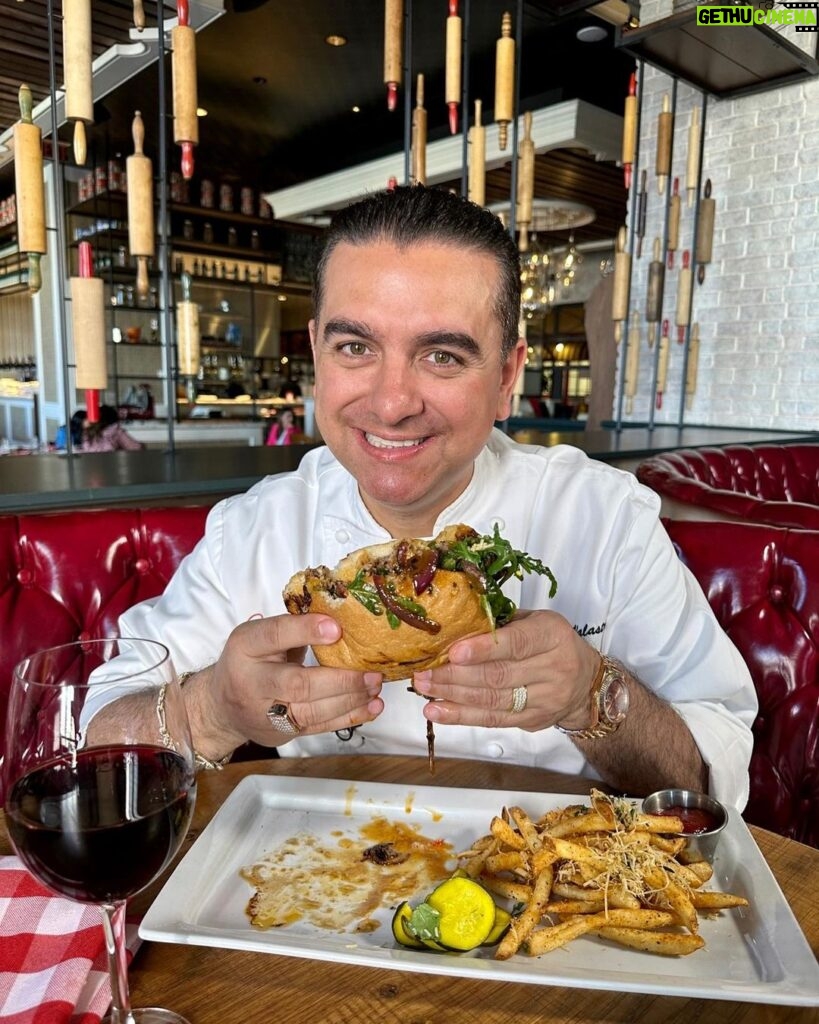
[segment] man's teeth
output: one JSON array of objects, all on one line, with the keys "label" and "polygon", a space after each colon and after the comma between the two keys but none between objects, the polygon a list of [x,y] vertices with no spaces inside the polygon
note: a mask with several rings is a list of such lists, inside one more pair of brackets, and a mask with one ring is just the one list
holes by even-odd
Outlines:
[{"label": "man's teeth", "polygon": [[398,448],[409,447],[419,445],[424,438],[404,440],[390,440],[382,438],[372,434],[366,433],[365,435],[369,444],[379,448]]}]

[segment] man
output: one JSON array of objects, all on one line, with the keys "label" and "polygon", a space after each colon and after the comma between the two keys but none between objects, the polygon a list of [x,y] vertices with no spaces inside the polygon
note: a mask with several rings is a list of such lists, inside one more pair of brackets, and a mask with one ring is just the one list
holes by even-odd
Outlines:
[{"label": "man", "polygon": [[[746,801],[755,695],[748,671],[718,625],[697,584],[682,567],[658,519],[659,500],[628,474],[590,460],[574,447],[538,448],[516,445],[492,426],[508,416],[514,385],[525,359],[525,342],[518,338],[519,268],[515,245],[492,214],[441,190],[401,188],[366,199],[338,215],[328,233],[315,275],[314,319],[309,326],[315,366],[315,418],[327,446],[306,455],[297,472],[267,479],[212,511],[204,540],[182,565],[161,600],[136,607],[123,617],[123,634],[159,637],[171,647],[178,669],[192,672],[184,686],[198,753],[215,762],[248,739],[279,748],[283,756],[358,750],[370,753],[421,753],[426,749],[423,716],[436,723],[440,755],[487,757],[592,774],[634,795],[673,785],[707,790],[741,808]],[[284,614],[281,591],[293,572],[314,564],[335,565],[349,550],[401,536],[429,536],[458,521],[490,534],[496,522],[511,543],[548,563],[560,584],[554,600],[539,576],[506,588],[522,610],[507,627],[454,644],[448,665],[414,675],[413,685],[383,684],[380,675],[319,667],[306,648],[336,641],[340,627],[328,616]]]}]

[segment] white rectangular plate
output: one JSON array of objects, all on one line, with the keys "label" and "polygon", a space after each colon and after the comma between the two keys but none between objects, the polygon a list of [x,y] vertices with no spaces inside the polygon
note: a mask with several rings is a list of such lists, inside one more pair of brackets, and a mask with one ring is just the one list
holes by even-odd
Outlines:
[{"label": "white rectangular plate", "polygon": [[[582,988],[802,1006],[819,1006],[819,966],[779,887],[740,815],[733,810],[715,858],[711,887],[747,896],[751,906],[700,919],[705,948],[687,957],[665,958],[618,947],[584,936],[564,948],[534,959],[521,953],[504,962],[494,960],[491,948],[457,956],[397,948],[390,931],[391,910],[379,911],[380,928],[370,933],[334,933],[303,922],[266,931],[254,929],[244,911],[253,890],[239,873],[289,837],[308,831],[335,847],[339,829],[354,837],[363,823],[378,816],[418,824],[424,835],[449,841],[455,851],[468,848],[475,839],[487,832],[490,820],[505,805],[519,805],[534,817],[549,809],[578,801],[574,796],[266,776],[250,776],[243,779],[177,867],[143,920],[139,933],[145,939],[261,952],[425,973]],[[408,893],[413,902],[424,894]]]}]

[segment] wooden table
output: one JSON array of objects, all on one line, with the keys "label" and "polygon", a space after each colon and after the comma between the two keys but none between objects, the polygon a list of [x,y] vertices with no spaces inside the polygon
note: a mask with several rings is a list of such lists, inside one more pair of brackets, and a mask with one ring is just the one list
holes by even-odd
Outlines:
[{"label": "wooden table", "polygon": [[[339,1024],[506,1024],[592,1022],[645,1022],[649,1024],[751,1024],[818,1024],[819,1010],[708,1000],[636,995],[437,976],[284,957],[268,954],[144,942],[130,970],[133,1006],[161,1005],[184,1014],[194,1024]],[[187,844],[204,828],[241,778],[249,774],[337,778],[416,785],[431,784],[425,758],[350,756],[253,761],[229,765],[224,771],[201,773],[194,820]],[[796,915],[815,954],[819,954],[819,851],[754,827],[752,833]],[[589,781],[548,771],[476,761],[442,760],[438,762],[434,785],[588,795]],[[133,902],[146,905],[160,884]],[[10,850],[4,828],[0,834],[0,853]]]}]

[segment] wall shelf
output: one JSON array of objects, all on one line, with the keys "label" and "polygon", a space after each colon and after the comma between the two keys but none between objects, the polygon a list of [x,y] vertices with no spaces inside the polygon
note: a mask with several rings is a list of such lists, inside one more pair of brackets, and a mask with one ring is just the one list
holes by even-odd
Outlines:
[{"label": "wall shelf", "polygon": [[638,60],[642,60],[714,97],[729,98],[770,90],[797,83],[819,75],[819,61],[766,25],[741,26],[696,25],[696,7],[635,29],[624,27],[617,30],[615,45]]}]

